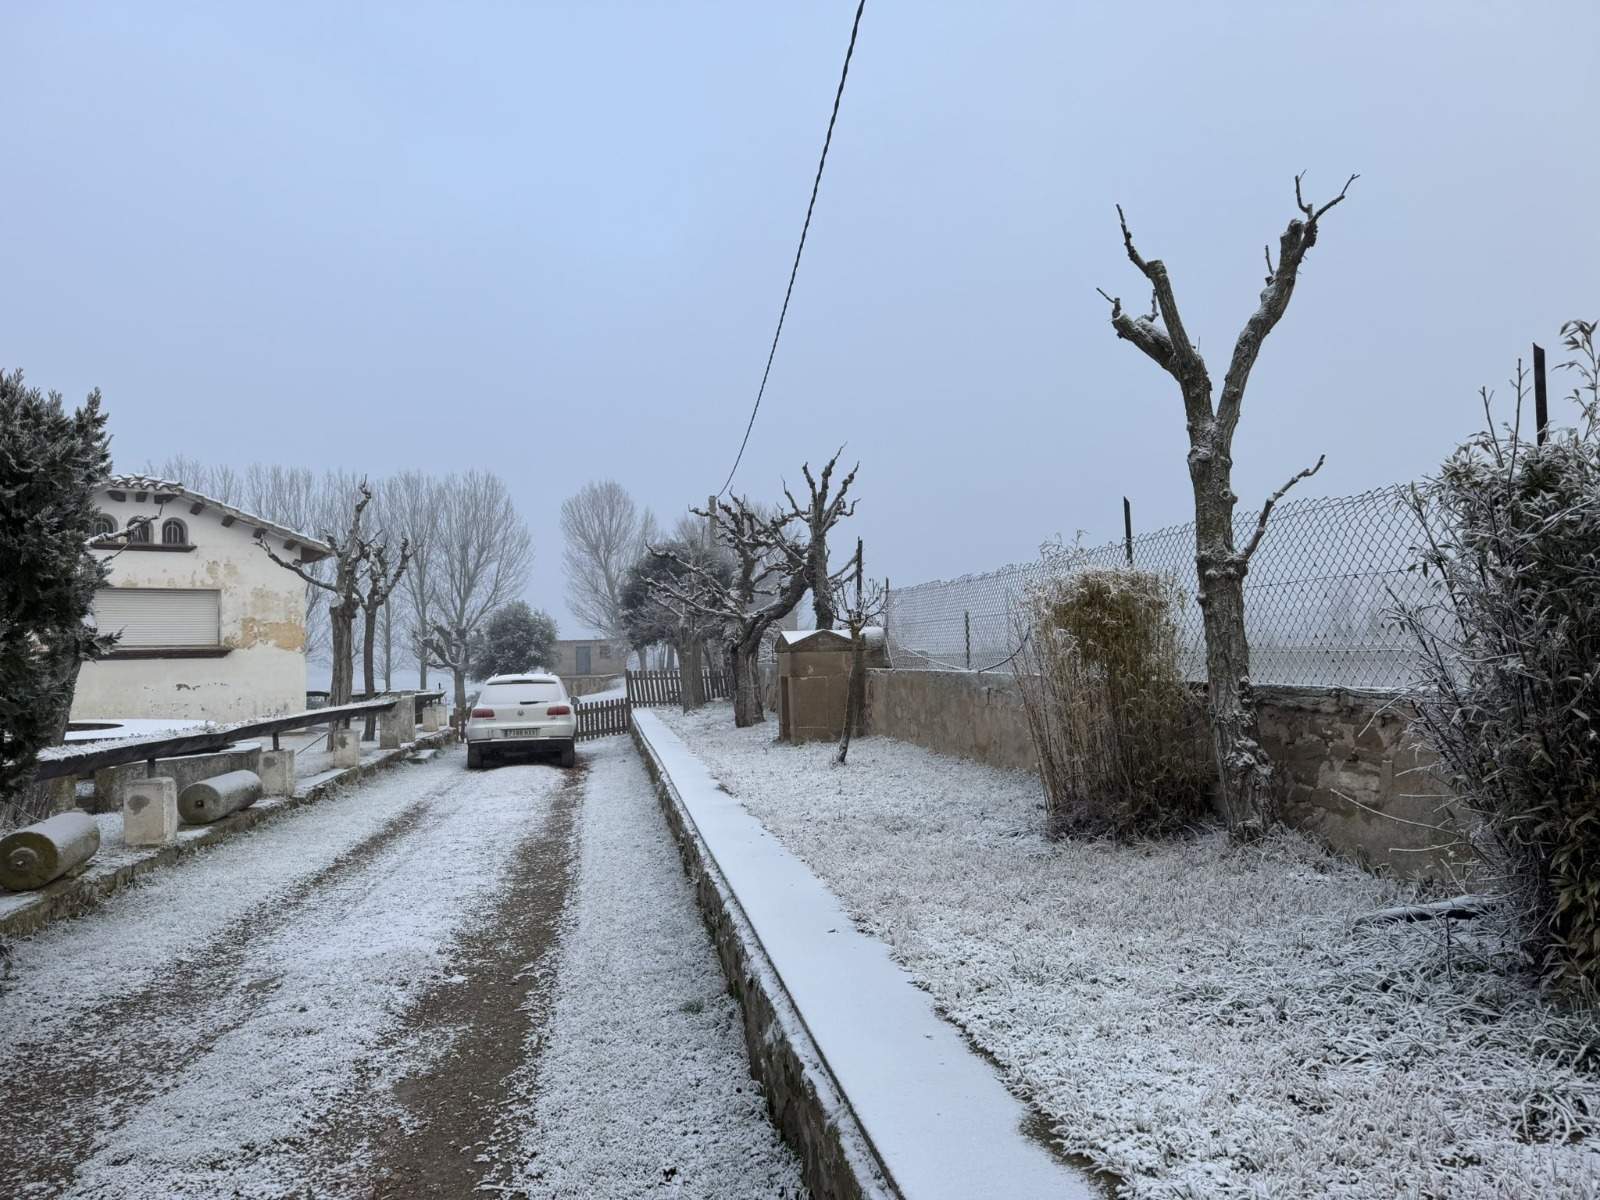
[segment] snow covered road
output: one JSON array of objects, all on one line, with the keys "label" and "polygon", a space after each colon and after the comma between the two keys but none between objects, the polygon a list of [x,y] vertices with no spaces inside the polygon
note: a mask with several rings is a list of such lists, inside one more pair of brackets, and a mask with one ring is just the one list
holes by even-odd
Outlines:
[{"label": "snow covered road", "polygon": [[195,857],[89,915],[19,944],[0,990],[0,1194],[8,1196],[529,1196],[800,1196],[796,1163],[773,1134],[748,1070],[738,1022],[642,769],[622,738],[586,750],[573,773],[533,763],[468,774],[459,751],[397,771]]}]

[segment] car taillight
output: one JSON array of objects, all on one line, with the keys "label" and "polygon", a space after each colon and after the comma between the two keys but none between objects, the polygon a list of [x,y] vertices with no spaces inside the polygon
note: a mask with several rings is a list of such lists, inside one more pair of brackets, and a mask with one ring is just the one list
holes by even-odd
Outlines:
[{"label": "car taillight", "polygon": [[548,707],[546,716],[559,716],[570,715],[572,710],[569,705],[552,705]]},{"label": "car taillight", "polygon": [[474,708],[470,714],[472,718],[493,718],[496,712],[490,708]]}]

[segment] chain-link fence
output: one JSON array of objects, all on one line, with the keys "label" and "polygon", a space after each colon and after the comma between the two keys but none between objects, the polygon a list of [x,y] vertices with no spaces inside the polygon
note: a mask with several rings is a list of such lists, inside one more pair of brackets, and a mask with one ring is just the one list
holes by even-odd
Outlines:
[{"label": "chain-link fence", "polygon": [[[1395,602],[1426,603],[1430,584],[1410,567],[1423,532],[1406,502],[1407,487],[1391,486],[1353,496],[1289,501],[1274,509],[1265,537],[1251,562],[1245,585],[1252,681],[1261,684],[1399,689],[1409,682],[1410,645],[1387,617]],[[893,665],[913,669],[1008,670],[1021,639],[1017,606],[1030,583],[1067,561],[1075,567],[1109,567],[1127,563],[1124,542],[1045,555],[1046,561],[1012,565],[992,572],[890,590],[886,622]],[[1173,577],[1182,593],[1180,625],[1185,669],[1193,679],[1204,679],[1202,618],[1196,599],[1194,526],[1187,524],[1164,528],[1133,539],[1133,565]],[[1258,514],[1236,515],[1235,539],[1241,545],[1254,529]]]}]

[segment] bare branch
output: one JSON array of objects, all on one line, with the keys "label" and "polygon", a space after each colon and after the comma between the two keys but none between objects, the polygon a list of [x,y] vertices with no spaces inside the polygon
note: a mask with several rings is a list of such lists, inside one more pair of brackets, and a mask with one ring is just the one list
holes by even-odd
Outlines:
[{"label": "bare branch", "polygon": [[1270,515],[1274,507],[1295,484],[1317,473],[1325,462],[1325,455],[1320,455],[1316,463],[1312,466],[1296,473],[1266,501],[1259,515],[1254,531],[1239,556],[1241,561],[1248,563],[1263,538]]},{"label": "bare branch", "polygon": [[272,549],[263,536],[255,538],[257,543],[274,563],[293,572],[308,584],[336,594],[340,591],[334,583],[320,579],[308,573],[304,568],[304,562],[300,558],[292,562],[281,557]]}]

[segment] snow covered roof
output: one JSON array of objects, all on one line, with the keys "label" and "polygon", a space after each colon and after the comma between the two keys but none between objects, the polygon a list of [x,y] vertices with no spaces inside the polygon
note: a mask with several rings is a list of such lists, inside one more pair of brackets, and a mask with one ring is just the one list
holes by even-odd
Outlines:
[{"label": "snow covered roof", "polygon": [[224,515],[223,525],[231,525],[236,520],[273,534],[284,540],[286,550],[298,550],[302,561],[313,562],[332,554],[332,548],[325,542],[260,516],[185,487],[181,482],[140,474],[118,474],[109,477],[102,488],[116,499],[122,499],[126,493],[154,496],[158,501],[182,498],[190,502],[192,514],[198,514],[206,508],[216,509]]},{"label": "snow covered roof", "polygon": [[[784,630],[780,632],[779,639],[784,645],[794,645],[820,635],[839,639],[849,644],[849,631],[840,630],[806,629],[804,630]],[[864,642],[869,645],[877,644],[883,640],[884,632],[881,627],[871,626],[862,630]]]}]

